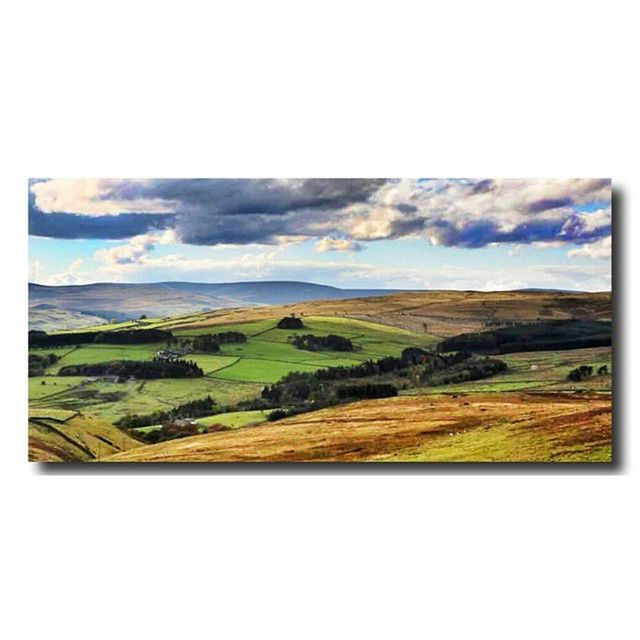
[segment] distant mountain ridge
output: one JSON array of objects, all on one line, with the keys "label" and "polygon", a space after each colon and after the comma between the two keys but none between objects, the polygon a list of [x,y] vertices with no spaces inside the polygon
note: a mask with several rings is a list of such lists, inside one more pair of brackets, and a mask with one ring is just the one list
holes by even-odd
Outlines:
[{"label": "distant mountain ridge", "polygon": [[[56,310],[84,314],[109,320],[126,320],[136,318],[143,314],[149,317],[162,317],[228,308],[285,304],[324,299],[331,300],[386,295],[403,291],[396,289],[343,289],[336,287],[296,281],[255,281],[251,282],[212,283],[175,282],[141,283],[99,283],[84,285],[51,286],[29,283],[29,295],[30,315],[42,312],[44,304],[49,312]],[[62,322],[65,314],[59,313]],[[30,324],[37,324],[35,320]]]}]

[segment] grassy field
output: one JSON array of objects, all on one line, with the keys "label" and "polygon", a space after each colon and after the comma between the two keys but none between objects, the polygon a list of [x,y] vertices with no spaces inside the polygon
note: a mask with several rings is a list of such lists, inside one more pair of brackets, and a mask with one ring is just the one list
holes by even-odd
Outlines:
[{"label": "grassy field", "polygon": [[611,461],[611,396],[580,394],[514,394],[472,394],[460,396],[401,397],[364,401],[300,415],[273,423],[226,432],[191,437],[139,448],[112,456],[107,462],[221,462],[262,461],[283,462],[428,461],[437,462],[489,461],[518,462],[550,461],[557,462],[594,461],[607,462]]},{"label": "grassy field", "polygon": [[[56,376],[61,367],[74,364],[103,362],[120,359],[150,360],[165,344],[116,345],[92,344],[56,349],[33,349],[34,353],[56,353],[61,359],[48,369],[46,375],[29,379],[30,406],[82,411],[114,421],[128,413],[142,414],[172,407],[190,400],[210,395],[222,406],[259,396],[262,387],[294,371],[314,371],[320,368],[353,364],[387,355],[398,355],[409,345],[428,346],[436,341],[436,337],[415,334],[405,330],[353,319],[314,316],[304,318],[305,328],[299,332],[317,335],[336,333],[351,338],[355,347],[354,352],[314,352],[297,349],[288,340],[295,331],[274,328],[278,318],[270,318],[248,323],[221,325],[207,328],[177,330],[173,333],[178,338],[205,333],[234,330],[243,332],[249,338],[245,344],[223,344],[219,354],[189,353],[186,358],[195,361],[206,374],[203,378],[138,381],[114,383],[99,380],[87,381],[80,377]],[[127,328],[130,323],[118,323],[114,328]]]},{"label": "grassy field", "polygon": [[567,382],[568,372],[581,365],[593,365],[595,370],[602,365],[607,365],[609,373],[612,368],[611,347],[596,348],[562,351],[528,352],[500,355],[499,358],[507,363],[509,367],[507,371],[488,379],[443,387],[426,387],[403,390],[402,395],[417,395],[442,393],[444,389],[447,393],[502,392],[527,390],[546,391],[583,391],[594,391],[611,392],[612,375],[597,376],[578,382]]}]

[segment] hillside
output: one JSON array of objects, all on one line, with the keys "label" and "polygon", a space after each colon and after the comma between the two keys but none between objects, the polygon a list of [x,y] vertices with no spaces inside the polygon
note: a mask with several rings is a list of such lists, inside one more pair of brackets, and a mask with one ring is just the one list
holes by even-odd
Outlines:
[{"label": "hillside", "polygon": [[29,460],[39,462],[82,462],[99,460],[106,456],[140,446],[139,442],[106,421],[77,412],[55,409],[29,409]]},{"label": "hillside", "polygon": [[[104,318],[119,320],[136,319],[142,314],[152,317],[165,317],[231,307],[247,307],[293,303],[306,300],[325,299],[339,299],[383,294],[391,291],[381,290],[350,290],[304,282],[260,281],[262,282],[212,283],[167,282],[144,284],[99,283],[86,285],[60,286],[47,286],[29,283],[29,294],[30,310],[45,304],[52,308],[95,315]],[[72,328],[72,325],[59,325],[58,329]]]},{"label": "hillside", "polygon": [[610,320],[612,315],[611,292],[575,293],[547,291],[508,291],[502,292],[450,291],[397,292],[389,295],[334,300],[318,300],[261,308],[224,309],[192,318],[179,319],[167,324],[167,328],[200,328],[280,317],[294,313],[300,316],[339,316],[379,323],[419,333],[446,337],[496,326],[503,323],[561,319]]},{"label": "hillside", "polygon": [[424,397],[401,397],[364,401],[305,414],[273,423],[226,432],[191,437],[138,448],[109,457],[106,462],[241,462],[264,461],[277,462],[436,461],[443,462],[488,461],[514,462],[611,461],[611,400],[609,395],[583,394],[543,394],[510,393],[498,394],[443,395]]},{"label": "hillside", "polygon": [[29,306],[28,320],[29,330],[54,331],[62,328],[67,329],[75,329],[92,325],[103,324],[107,319],[96,315],[65,309],[61,309],[49,304],[43,303]]}]

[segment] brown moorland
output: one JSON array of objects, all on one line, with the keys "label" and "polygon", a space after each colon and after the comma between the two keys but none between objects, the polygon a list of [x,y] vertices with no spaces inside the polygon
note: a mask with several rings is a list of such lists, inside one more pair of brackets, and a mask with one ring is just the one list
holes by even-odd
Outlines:
[{"label": "brown moorland", "polygon": [[276,306],[224,309],[199,316],[197,320],[178,320],[165,328],[199,328],[280,317],[291,314],[317,316],[333,315],[381,323],[417,332],[446,337],[465,332],[477,331],[500,322],[567,319],[610,320],[612,315],[611,292],[585,293],[568,293],[548,291],[515,291],[493,292],[463,291],[423,291],[410,292],[374,297],[337,300],[321,300]]},{"label": "brown moorland", "polygon": [[552,462],[611,461],[611,398],[609,394],[585,393],[530,393],[514,392],[498,394],[443,394],[435,396],[400,397],[364,401],[300,415],[274,423],[222,433],[208,434],[140,447],[106,458],[110,462],[369,462],[420,461],[447,462]]}]

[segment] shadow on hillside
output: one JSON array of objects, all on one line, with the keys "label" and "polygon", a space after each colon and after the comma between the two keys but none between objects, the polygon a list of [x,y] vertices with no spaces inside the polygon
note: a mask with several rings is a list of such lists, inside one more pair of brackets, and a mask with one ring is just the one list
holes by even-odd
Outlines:
[{"label": "shadow on hillside", "polygon": [[67,463],[36,463],[39,475],[127,475],[131,476],[144,475],[256,475],[342,475],[346,476],[363,475],[603,475],[623,474],[625,470],[626,434],[623,425],[627,400],[626,377],[626,356],[623,348],[626,325],[625,310],[624,251],[625,247],[621,239],[625,236],[626,214],[624,192],[614,187],[612,197],[613,241],[612,253],[613,325],[613,434],[613,463],[243,463],[111,463],[107,464]]}]

